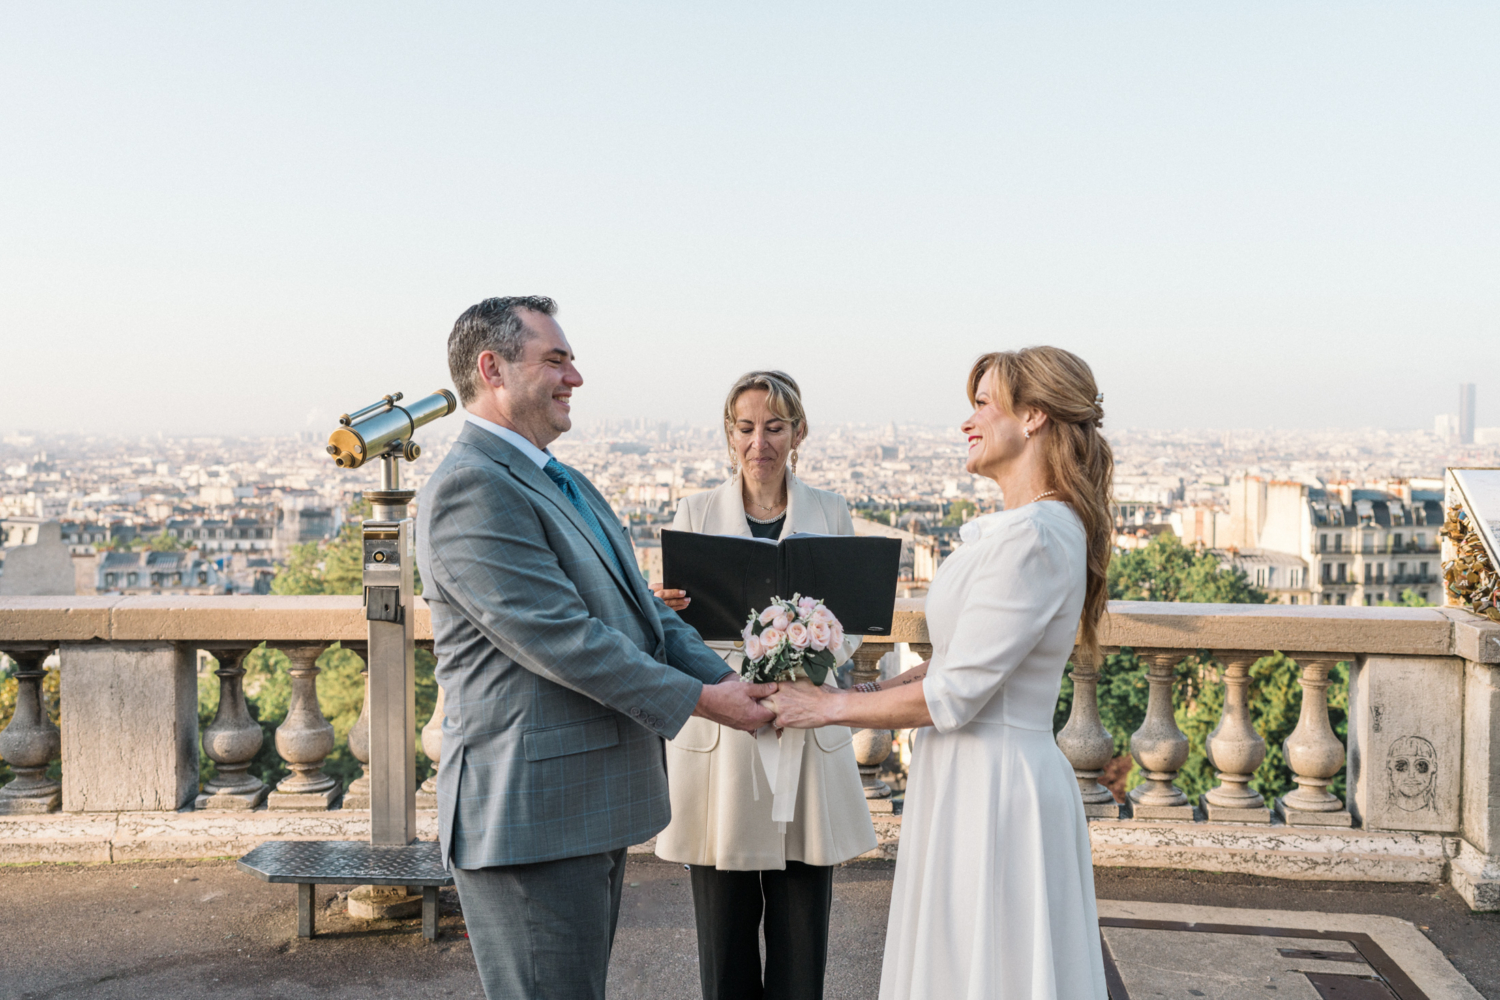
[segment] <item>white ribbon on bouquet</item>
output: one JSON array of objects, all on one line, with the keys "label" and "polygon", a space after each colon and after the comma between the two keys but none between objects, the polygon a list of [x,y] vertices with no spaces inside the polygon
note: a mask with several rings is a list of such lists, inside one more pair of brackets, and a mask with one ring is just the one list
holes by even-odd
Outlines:
[{"label": "white ribbon on bouquet", "polygon": [[[794,819],[795,809],[807,731],[802,729],[785,728],[778,737],[775,726],[765,725],[753,733],[760,759],[766,773],[772,796],[772,820],[781,825],[781,832],[785,829],[784,824]],[[752,781],[756,780],[752,760]],[[755,791],[758,801],[758,787]]]}]

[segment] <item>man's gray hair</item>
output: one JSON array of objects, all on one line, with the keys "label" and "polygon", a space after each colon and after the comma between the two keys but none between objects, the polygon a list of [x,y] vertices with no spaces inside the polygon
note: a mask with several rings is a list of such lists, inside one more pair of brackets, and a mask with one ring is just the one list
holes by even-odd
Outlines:
[{"label": "man's gray hair", "polygon": [[524,309],[552,316],[558,308],[554,299],[543,296],[510,296],[489,298],[467,309],[456,321],[448,341],[448,358],[451,377],[463,404],[467,405],[479,396],[481,386],[477,369],[478,357],[483,351],[492,351],[508,362],[519,361],[525,344],[534,334],[523,322],[515,310]]}]

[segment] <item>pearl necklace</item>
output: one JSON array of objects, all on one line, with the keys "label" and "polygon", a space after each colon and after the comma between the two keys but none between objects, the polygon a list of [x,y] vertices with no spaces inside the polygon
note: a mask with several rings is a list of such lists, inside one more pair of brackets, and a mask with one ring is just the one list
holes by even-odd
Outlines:
[{"label": "pearl necklace", "polygon": [[1032,498],[1029,502],[1033,503],[1049,496],[1055,495],[1058,492],[1054,489],[1042,493]]}]

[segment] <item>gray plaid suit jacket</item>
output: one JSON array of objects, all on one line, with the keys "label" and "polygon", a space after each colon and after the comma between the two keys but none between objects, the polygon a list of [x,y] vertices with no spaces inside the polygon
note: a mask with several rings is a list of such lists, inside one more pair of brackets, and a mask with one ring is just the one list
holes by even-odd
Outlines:
[{"label": "gray plaid suit jacket", "polygon": [[437,778],[441,849],[448,864],[465,869],[531,863],[614,850],[645,841],[665,827],[670,817],[662,738],[673,738],[692,713],[703,684],[721,679],[727,668],[690,627],[650,593],[636,568],[632,545],[603,498],[581,473],[569,470],[603,525],[624,572],[609,563],[598,540],[558,487],[518,449],[482,428],[466,424],[452,450],[420,492],[416,554],[434,631],[438,681],[444,692],[443,748]]}]

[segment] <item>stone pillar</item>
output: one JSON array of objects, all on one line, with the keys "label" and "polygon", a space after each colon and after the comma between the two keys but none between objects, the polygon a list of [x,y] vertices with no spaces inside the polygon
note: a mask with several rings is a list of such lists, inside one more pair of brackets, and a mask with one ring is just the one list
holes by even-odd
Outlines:
[{"label": "stone pillar", "polygon": [[445,708],[445,694],[440,685],[431,719],[421,729],[421,744],[423,751],[432,763],[434,772],[422,783],[417,792],[417,807],[423,809],[433,809],[437,808],[436,795],[437,767],[441,758],[443,736],[442,725]]},{"label": "stone pillar", "polygon": [[1101,675],[1087,652],[1081,646],[1074,651],[1072,675],[1073,695],[1068,721],[1056,737],[1057,744],[1073,767],[1088,818],[1119,819],[1121,810],[1112,792],[1098,781],[1114,754],[1114,739],[1100,720],[1097,696],[1097,686]]},{"label": "stone pillar", "polygon": [[1325,653],[1290,654],[1302,668],[1300,681],[1302,697],[1298,724],[1282,746],[1298,788],[1276,801],[1277,812],[1288,825],[1352,827],[1352,817],[1341,801],[1329,792],[1327,786],[1345,763],[1345,749],[1333,732],[1328,717],[1327,692],[1329,670],[1341,657]]},{"label": "stone pillar", "polygon": [[369,734],[370,690],[367,670],[361,672],[365,685],[361,711],[348,736],[348,745],[351,753],[362,766],[362,775],[354,780],[344,794],[342,808],[346,810],[355,809],[370,810],[370,743]]},{"label": "stone pillar", "polygon": [[1461,798],[1463,745],[1466,728],[1455,721],[1464,717],[1466,681],[1465,661],[1456,657],[1403,656],[1370,654],[1358,659],[1350,673],[1347,748],[1347,807],[1354,820],[1366,830],[1416,831],[1455,834],[1461,831]]},{"label": "stone pillar", "polygon": [[253,647],[239,646],[213,650],[220,665],[215,672],[220,679],[220,699],[215,718],[202,734],[203,753],[217,764],[215,778],[204,785],[195,802],[195,808],[201,810],[252,810],[264,801],[269,790],[263,782],[249,773],[249,768],[264,742],[262,728],[249,714],[243,687],[244,659]]},{"label": "stone pillar", "polygon": [[335,745],[334,729],[323,715],[317,699],[316,678],[321,670],[314,663],[327,646],[321,645],[297,646],[284,650],[291,661],[292,690],[287,716],[275,733],[276,749],[293,773],[282,780],[268,797],[268,808],[275,810],[288,809],[328,809],[339,796],[339,781],[322,773],[321,765]]},{"label": "stone pillar", "polygon": [[1194,809],[1183,792],[1174,783],[1177,772],[1188,758],[1190,750],[1188,741],[1175,722],[1172,698],[1176,664],[1184,657],[1179,650],[1148,650],[1143,652],[1150,665],[1148,671],[1149,692],[1147,713],[1142,725],[1130,738],[1132,757],[1142,769],[1146,780],[1128,794],[1135,819],[1190,821],[1194,819]]},{"label": "stone pillar", "polygon": [[[1462,834],[1458,856],[1451,862],[1450,877],[1455,890],[1476,910],[1500,910],[1500,663],[1466,660],[1463,741]],[[1496,637],[1471,654],[1500,660],[1500,635],[1490,633]]]},{"label": "stone pillar", "polygon": [[60,730],[49,719],[42,688],[45,672],[43,664],[51,649],[45,645],[32,648],[7,647],[2,651],[16,661],[17,699],[13,716],[0,737],[0,756],[9,764],[16,777],[0,790],[0,815],[35,814],[58,811],[61,800],[61,784],[45,776],[48,766],[61,752]]},{"label": "stone pillar", "polygon": [[[891,730],[882,729],[864,729],[854,733],[853,745],[865,795],[873,812],[888,812],[892,810],[889,800],[893,790],[878,778],[880,767],[889,756],[892,746]],[[868,683],[879,680],[879,660],[894,648],[891,644],[865,641],[854,653],[850,679],[852,684]]]},{"label": "stone pillar", "polygon": [[1249,783],[1266,756],[1267,746],[1253,726],[1248,706],[1249,668],[1258,657],[1257,652],[1241,650],[1220,650],[1215,656],[1224,666],[1223,680],[1226,687],[1220,723],[1207,737],[1205,749],[1210,761],[1216,769],[1220,784],[1203,795],[1201,803],[1210,822],[1270,824],[1270,812],[1261,796],[1249,788]]},{"label": "stone pillar", "polygon": [[63,773],[62,809],[69,812],[175,811],[195,799],[199,789],[197,685],[194,651],[170,642],[64,643],[61,647],[60,699]]}]

